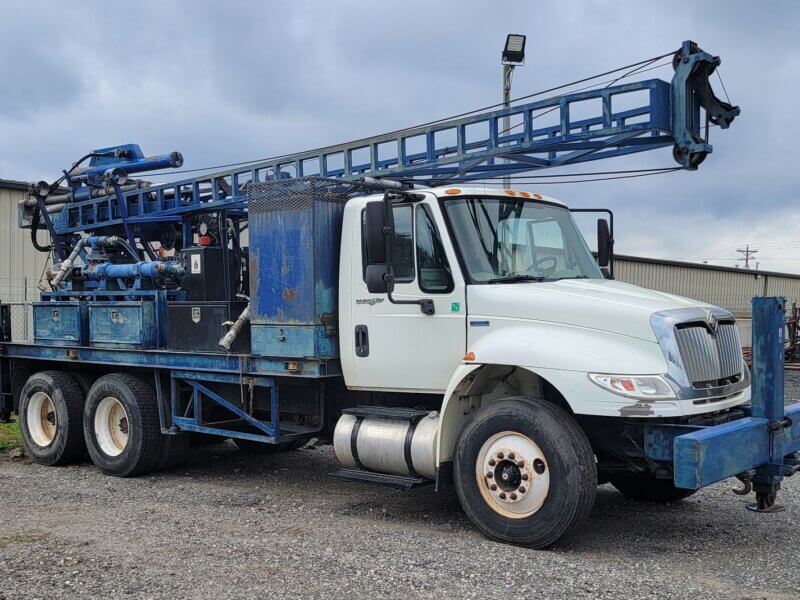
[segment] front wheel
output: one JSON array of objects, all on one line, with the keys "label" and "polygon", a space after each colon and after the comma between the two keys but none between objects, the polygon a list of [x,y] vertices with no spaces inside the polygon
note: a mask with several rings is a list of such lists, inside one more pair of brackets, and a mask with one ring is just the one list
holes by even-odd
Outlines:
[{"label": "front wheel", "polygon": [[648,473],[631,473],[629,474],[615,475],[610,478],[610,483],[629,500],[648,502],[664,503],[680,501],[694,494],[696,490],[686,489],[676,487],[671,479],[659,479]]},{"label": "front wheel", "polygon": [[534,548],[548,547],[572,534],[587,519],[595,500],[597,476],[593,452],[586,436],[569,414],[553,404],[536,398],[514,397],[485,405],[475,413],[458,438],[454,464],[455,487],[462,507],[473,523],[488,537],[501,541]]}]

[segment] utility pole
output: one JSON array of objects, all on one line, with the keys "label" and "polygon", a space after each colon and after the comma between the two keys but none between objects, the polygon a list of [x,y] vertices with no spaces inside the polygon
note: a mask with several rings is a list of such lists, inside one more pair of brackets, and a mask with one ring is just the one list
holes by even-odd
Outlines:
[{"label": "utility pole", "polygon": [[[526,36],[518,34],[508,34],[505,46],[501,56],[501,62],[503,70],[503,104],[504,108],[510,108],[512,74],[515,67],[520,66],[524,64],[525,49]],[[503,119],[503,129],[500,135],[508,135],[511,128],[510,121],[510,116],[506,115]],[[510,176],[503,177],[503,186],[510,189],[511,183]]]},{"label": "utility pole", "polygon": [[[503,69],[503,104],[504,108],[510,108],[511,90],[511,86],[512,74],[514,69],[514,65],[505,63],[502,65]],[[503,134],[507,134],[510,129],[510,115],[506,115],[503,119]],[[510,176],[503,178],[503,188],[511,188],[511,181]]]},{"label": "utility pole", "polygon": [[746,270],[750,268],[750,257],[755,254],[759,251],[757,249],[751,250],[749,243],[743,248],[739,248],[735,251],[743,255],[737,261],[744,261]]}]

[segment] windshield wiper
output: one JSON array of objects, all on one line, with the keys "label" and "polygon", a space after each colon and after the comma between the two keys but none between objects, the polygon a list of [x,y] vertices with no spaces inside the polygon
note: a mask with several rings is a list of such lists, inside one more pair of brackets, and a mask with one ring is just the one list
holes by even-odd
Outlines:
[{"label": "windshield wiper", "polygon": [[511,283],[529,281],[545,281],[547,278],[543,276],[530,275],[526,274],[517,274],[513,275],[495,278],[487,280],[486,283],[490,284],[501,283]]}]

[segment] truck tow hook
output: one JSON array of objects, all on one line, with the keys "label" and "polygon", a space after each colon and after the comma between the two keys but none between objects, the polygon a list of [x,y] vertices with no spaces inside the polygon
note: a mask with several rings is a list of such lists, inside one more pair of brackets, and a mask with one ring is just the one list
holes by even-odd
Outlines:
[{"label": "truck tow hook", "polygon": [[737,475],[736,478],[741,482],[743,487],[740,489],[734,488],[732,489],[733,493],[741,496],[745,496],[751,493],[753,488],[750,473],[744,473],[746,474]]}]

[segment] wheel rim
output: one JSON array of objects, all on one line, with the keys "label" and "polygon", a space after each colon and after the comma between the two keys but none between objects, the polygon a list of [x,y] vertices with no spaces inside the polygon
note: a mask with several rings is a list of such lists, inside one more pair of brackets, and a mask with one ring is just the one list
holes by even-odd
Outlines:
[{"label": "wheel rim", "polygon": [[123,405],[116,397],[106,397],[100,401],[95,412],[94,421],[95,436],[102,451],[109,456],[118,456],[125,450],[129,437],[129,423],[127,413]]},{"label": "wheel rim", "polygon": [[54,403],[48,394],[40,391],[33,394],[28,403],[26,414],[26,421],[28,432],[33,442],[38,446],[43,448],[48,446],[55,440],[58,425],[57,416]]},{"label": "wheel rim", "polygon": [[534,514],[540,509],[547,497],[549,489],[549,468],[544,454],[536,443],[526,436],[514,431],[504,431],[493,435],[483,444],[478,454],[475,473],[478,487],[488,506],[503,517],[519,519],[526,518]]}]

